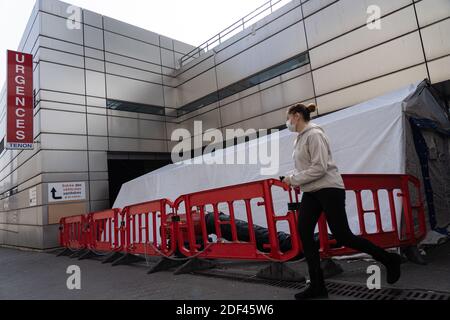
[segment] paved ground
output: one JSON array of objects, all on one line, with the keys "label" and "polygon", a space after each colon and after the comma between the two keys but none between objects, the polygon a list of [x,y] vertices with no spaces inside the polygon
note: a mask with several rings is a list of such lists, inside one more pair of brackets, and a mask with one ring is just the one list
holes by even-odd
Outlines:
[{"label": "paved ground", "polygon": [[[134,299],[205,300],[213,299],[236,300],[291,300],[296,290],[256,284],[206,277],[198,275],[183,275],[175,276],[170,272],[163,272],[151,275],[145,274],[148,269],[145,265],[122,266],[114,267],[103,265],[98,261],[94,260],[79,261],[65,257],[58,258],[54,255],[45,253],[27,252],[0,248],[0,299]],[[450,243],[430,251],[428,259],[430,263],[426,266],[420,266],[409,263],[403,265],[403,277],[396,287],[407,289],[424,289],[450,292]],[[366,272],[369,262],[342,262],[345,273],[332,279],[365,283],[367,277]],[[69,275],[65,272],[70,265],[77,265],[81,268],[82,276],[82,289],[78,291],[69,291],[65,285]],[[245,272],[257,268],[246,265],[227,265],[226,269]],[[290,264],[299,270],[304,270],[304,263]],[[330,297],[334,299],[342,299],[339,297]]]}]

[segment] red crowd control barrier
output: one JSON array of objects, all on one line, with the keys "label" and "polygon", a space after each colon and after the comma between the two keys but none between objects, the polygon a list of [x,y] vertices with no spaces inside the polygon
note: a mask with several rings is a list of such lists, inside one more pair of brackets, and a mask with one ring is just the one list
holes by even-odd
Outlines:
[{"label": "red crowd control barrier", "polygon": [[[414,245],[423,240],[426,235],[426,229],[424,208],[420,190],[420,181],[414,177],[407,175],[362,175],[343,175],[344,182],[347,190],[353,192],[355,196],[358,222],[360,231],[359,236],[367,239],[379,246],[386,249]],[[353,254],[357,252],[347,248],[331,248],[337,244],[335,240],[330,240],[328,236],[328,229],[325,216],[323,214],[319,222],[319,232],[321,253],[322,257],[327,257]],[[388,202],[386,206],[389,215],[390,223],[389,230],[382,222],[380,198],[383,191]],[[373,215],[376,225],[376,231],[370,234],[366,229],[366,222],[369,215]],[[399,227],[395,202],[395,197],[400,197],[402,205],[400,209],[402,216],[402,227]],[[372,207],[364,209],[362,197],[362,192],[369,192],[371,196]],[[414,189],[414,193],[417,199],[415,204],[412,204],[412,199],[410,189],[411,184]]]},{"label": "red crowd control barrier", "polygon": [[[181,196],[173,203],[169,200],[165,199],[129,206],[122,210],[114,209],[81,216],[62,218],[60,224],[60,246],[73,250],[85,249],[108,253],[168,257],[178,252],[189,258],[272,261],[285,262],[297,257],[302,253],[302,247],[297,227],[299,205],[301,191],[297,188],[291,188],[278,180],[270,179],[245,184],[203,191]],[[384,248],[391,248],[415,245],[426,236],[425,216],[419,180],[409,175],[343,175],[347,193],[354,197],[353,207],[356,211],[361,236]],[[323,214],[318,224],[321,256],[326,257],[353,254],[353,250],[337,246],[336,240],[329,239],[328,225]],[[256,237],[254,219],[255,214],[264,218],[267,231],[261,248],[261,238]],[[278,215],[274,208],[273,192],[281,192],[285,197],[285,207],[290,203],[289,209]],[[280,223],[287,224],[291,244],[282,250],[278,229]],[[236,219],[239,214],[245,217],[245,227],[238,230],[237,224],[244,221]],[[367,230],[367,224],[369,217],[376,226],[376,231]],[[399,208],[402,216],[400,224],[397,219]],[[217,242],[209,238],[211,234],[217,235]],[[398,197],[401,197],[401,206],[396,206]],[[371,205],[367,206],[367,199],[371,199]],[[413,196],[418,199],[413,204]]]},{"label": "red crowd control barrier", "polygon": [[78,250],[87,248],[88,244],[90,229],[89,231],[90,224],[89,226],[88,219],[84,216],[75,216],[71,217],[66,217],[61,219],[60,228],[60,238],[61,246],[74,250]]},{"label": "red crowd control barrier", "polygon": [[176,223],[172,221],[172,201],[165,199],[134,205],[124,208],[123,213],[125,217],[126,232],[125,241],[125,252],[131,254],[137,254],[153,256],[170,256],[175,252],[177,243],[175,238],[176,230]]},{"label": "red crowd control barrier", "polygon": [[[195,256],[201,258],[208,258],[258,260],[266,260],[271,259],[281,261],[288,261],[297,256],[300,251],[300,244],[296,224],[295,214],[289,211],[283,216],[275,215],[271,191],[273,187],[278,187],[288,192],[289,188],[278,180],[266,180],[200,192],[182,196],[174,204],[175,210],[179,216],[185,215],[185,221],[180,221],[178,235],[178,247],[180,252],[186,256]],[[253,214],[252,205],[256,205],[263,208],[268,228],[269,241],[264,247],[270,252],[264,253],[258,250],[253,223]],[[248,226],[249,238],[248,242],[239,241],[236,228],[235,205],[238,201],[244,201]],[[289,226],[292,249],[286,252],[281,252],[277,232],[277,222],[286,221]],[[209,206],[213,209],[215,232],[219,241],[213,243],[209,240],[205,218],[206,212],[205,206]],[[223,241],[221,229],[222,225],[230,225],[232,237],[231,241]],[[229,214],[229,220],[225,221],[220,220],[219,204],[225,205]],[[199,221],[201,234],[195,231],[195,219]],[[180,214],[180,207],[184,204],[185,212]],[[286,203],[290,200],[286,197]],[[201,238],[199,243],[197,238]],[[200,250],[203,246],[204,250]]]},{"label": "red crowd control barrier", "polygon": [[89,238],[88,247],[90,250],[104,252],[120,252],[123,248],[123,243],[125,236],[125,231],[121,211],[117,209],[113,209],[92,213],[87,216],[88,221],[90,225],[90,230],[91,230]]}]

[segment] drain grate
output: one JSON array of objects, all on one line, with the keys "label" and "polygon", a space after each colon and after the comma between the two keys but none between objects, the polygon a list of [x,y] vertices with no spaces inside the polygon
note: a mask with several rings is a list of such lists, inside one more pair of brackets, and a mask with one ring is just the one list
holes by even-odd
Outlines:
[{"label": "drain grate", "polygon": [[[365,285],[336,281],[327,281],[327,288],[330,295],[360,300],[450,300],[450,293],[444,292],[404,289],[389,288],[378,290],[369,290]],[[244,275],[240,273],[219,270],[215,270],[197,271],[194,273],[204,276],[231,280],[249,283],[260,284],[283,288],[297,290],[302,290],[307,284],[303,283],[284,281],[259,279],[255,276]]]}]

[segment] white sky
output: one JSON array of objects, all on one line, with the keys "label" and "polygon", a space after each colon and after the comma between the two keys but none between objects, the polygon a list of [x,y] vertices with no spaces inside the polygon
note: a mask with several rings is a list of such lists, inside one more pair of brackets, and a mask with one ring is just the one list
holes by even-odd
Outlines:
[{"label": "white sky", "polygon": [[[66,2],[143,28],[196,46],[204,42],[269,0],[67,0]],[[4,84],[6,72],[6,49],[16,50],[26,26],[36,0],[0,0],[0,87]]]}]

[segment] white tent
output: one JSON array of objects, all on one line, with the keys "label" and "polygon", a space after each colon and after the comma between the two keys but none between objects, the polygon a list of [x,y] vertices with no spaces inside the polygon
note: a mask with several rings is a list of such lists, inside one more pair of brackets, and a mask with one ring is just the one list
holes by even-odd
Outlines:
[{"label": "white tent", "polygon": [[[334,156],[341,173],[347,174],[364,173],[374,173],[405,174],[405,133],[404,100],[417,90],[419,82],[396,91],[349,108],[313,120],[313,122],[323,127],[330,139]],[[274,134],[265,139],[260,138],[241,145],[247,151],[277,139],[279,143],[279,170],[271,176],[262,176],[260,165],[226,165],[188,164],[184,163],[169,165],[127,183],[123,185],[114,205],[115,208],[123,208],[128,205],[164,198],[174,200],[184,194],[215,188],[271,178],[277,178],[293,169],[292,150],[296,135],[284,130],[278,134]],[[347,196],[347,209],[351,228],[355,232],[359,232],[353,195],[349,192]],[[380,196],[383,226],[388,231],[391,225],[387,197]],[[282,215],[286,212],[285,195],[274,193],[274,208]],[[265,226],[265,219],[255,214],[253,223]],[[362,200],[367,209],[373,205],[368,193]],[[369,232],[375,230],[375,219],[369,220],[366,226]],[[236,208],[237,217],[245,220],[245,209]],[[236,149],[232,147],[224,150],[225,154],[235,153]],[[397,214],[401,215],[401,203],[397,203]],[[280,226],[280,231],[287,231],[285,226]]]}]

